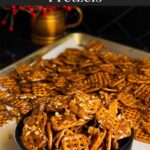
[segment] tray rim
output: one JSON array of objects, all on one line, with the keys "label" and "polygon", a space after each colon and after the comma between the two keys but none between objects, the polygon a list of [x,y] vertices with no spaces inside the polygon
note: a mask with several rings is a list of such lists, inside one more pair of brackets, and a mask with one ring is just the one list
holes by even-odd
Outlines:
[{"label": "tray rim", "polygon": [[[103,41],[101,42],[104,43],[102,42],[107,43],[114,45],[118,47],[120,47],[125,50],[135,51],[139,53],[141,53],[149,57],[150,57],[150,53],[137,48],[131,47],[130,46],[119,43],[113,41],[98,37],[88,34],[79,32],[78,32],[74,32],[76,33],[72,33],[60,39],[54,43],[49,45],[47,45],[38,49],[34,52],[13,63],[4,68],[0,70],[0,76],[5,75],[14,70],[18,65],[23,64],[23,63],[28,64],[36,60],[40,57],[59,45],[60,45],[71,38],[74,38],[75,41],[75,38],[80,38],[80,41],[84,41],[84,38],[91,39],[95,39],[99,41]],[[111,52],[111,49],[110,50]]]}]

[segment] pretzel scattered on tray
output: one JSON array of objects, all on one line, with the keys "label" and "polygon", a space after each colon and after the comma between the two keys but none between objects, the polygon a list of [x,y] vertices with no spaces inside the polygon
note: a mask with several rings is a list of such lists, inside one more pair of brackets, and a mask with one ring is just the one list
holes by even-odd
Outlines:
[{"label": "pretzel scattered on tray", "polygon": [[[110,146],[114,149],[118,149],[118,142],[111,139],[113,138],[117,139],[121,137],[128,136],[130,134],[126,131],[120,134],[116,131],[120,128],[121,129],[120,123],[124,123],[124,120],[130,120],[135,132],[135,138],[140,141],[150,143],[150,134],[148,129],[150,122],[150,58],[133,59],[125,55],[116,54],[102,50],[103,44],[100,42],[92,40],[86,45],[83,50],[72,48],[68,48],[55,59],[45,60],[40,59],[31,65],[23,64],[19,66],[12,72],[9,75],[0,77],[0,103],[0,126],[2,126],[15,118],[19,121],[23,115],[40,105],[45,103],[45,110],[48,120],[48,124],[44,127],[48,130],[42,135],[48,139],[45,142],[50,150],[53,145],[51,143],[53,135],[53,141],[58,141],[54,144],[63,149],[67,143],[72,148],[70,141],[74,139],[76,144],[81,147],[80,142],[86,143],[86,139],[83,135],[85,130],[82,127],[92,121],[92,126],[100,131],[94,135],[86,135],[88,139],[94,136],[92,139],[98,140],[97,137],[110,128],[112,131],[105,133],[110,137],[104,140],[108,142],[108,150]],[[125,129],[129,128],[129,121],[127,121]],[[59,132],[58,134],[54,135],[51,130],[55,132]],[[73,133],[72,137],[65,132]],[[64,139],[64,136],[69,137],[69,140]],[[125,115],[118,116],[118,112]],[[78,132],[82,136],[77,136]],[[99,148],[103,149],[102,144]],[[146,141],[143,135],[146,135]],[[64,142],[64,146],[62,143],[62,138]],[[65,126],[69,129],[66,131]],[[12,108],[8,110],[8,106]]]}]

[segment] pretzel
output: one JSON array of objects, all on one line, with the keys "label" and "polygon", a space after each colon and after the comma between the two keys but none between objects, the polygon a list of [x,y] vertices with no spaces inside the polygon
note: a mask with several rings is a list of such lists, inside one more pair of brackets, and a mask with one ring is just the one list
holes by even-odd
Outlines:
[{"label": "pretzel", "polygon": [[72,150],[77,149],[81,150],[82,149],[86,150],[90,149],[88,147],[88,141],[87,137],[83,134],[74,134],[72,135],[66,135],[62,140],[62,149],[65,150]]},{"label": "pretzel", "polygon": [[27,82],[25,83],[20,83],[20,91],[24,93],[30,93],[32,90],[32,84]]},{"label": "pretzel", "polygon": [[60,145],[63,138],[64,137],[67,135],[72,135],[75,133],[73,132],[69,129],[63,129],[63,130],[56,134],[53,140],[53,143],[55,143],[55,148],[58,148],[62,145]]},{"label": "pretzel", "polygon": [[63,114],[60,114],[57,112],[56,111],[55,116],[52,116],[51,119],[52,126],[55,131],[59,131],[64,129],[73,127],[77,126],[81,126],[87,123],[85,122],[87,121],[85,121],[81,119],[76,119],[78,118],[74,115],[76,114],[74,114],[68,110]]},{"label": "pretzel", "polygon": [[138,98],[140,98],[143,102],[144,104],[150,106],[150,86],[148,85],[143,84],[139,86],[138,89],[137,88],[134,92],[134,95]]},{"label": "pretzel", "polygon": [[145,122],[147,121],[142,120],[141,124],[144,132],[148,134],[150,134],[150,122]]},{"label": "pretzel", "polygon": [[24,76],[29,72],[33,70],[34,69],[30,66],[25,64],[23,64],[19,66],[18,65],[15,71],[18,73],[20,78]]},{"label": "pretzel", "polygon": [[148,109],[146,110],[144,112],[144,109],[141,113],[141,115],[144,120],[148,122],[150,122],[150,109]]},{"label": "pretzel", "polygon": [[141,104],[138,100],[133,97],[133,95],[129,94],[120,93],[118,96],[120,102],[124,104],[124,105],[129,107],[132,108],[139,109],[143,109],[144,111],[145,107],[145,106]]},{"label": "pretzel", "polygon": [[50,122],[47,123],[47,127],[48,139],[48,150],[52,150],[52,146],[53,136],[52,130]]},{"label": "pretzel", "polygon": [[107,80],[105,80],[104,74],[101,72],[97,72],[99,73],[96,73],[90,76],[89,77],[87,80],[87,84],[91,85],[91,87],[96,87],[100,89],[103,87],[105,87],[107,84]]},{"label": "pretzel", "polygon": [[6,105],[2,104],[0,104],[0,111],[8,110],[6,108]]},{"label": "pretzel", "polygon": [[145,133],[142,129],[137,129],[135,133],[135,139],[138,141],[150,144],[150,134]]},{"label": "pretzel", "polygon": [[108,107],[111,102],[111,100],[109,94],[106,92],[101,91],[99,92],[101,101],[103,105],[107,108],[108,108]]},{"label": "pretzel", "polygon": [[[94,96],[91,96],[87,94],[80,91],[77,91],[75,94],[74,99],[70,101],[69,105],[69,109],[73,112],[79,117],[82,119],[86,120],[90,120],[94,117],[91,115],[95,114],[98,109],[100,105],[100,99],[97,97],[93,95]],[[81,96],[82,94],[82,98]]]},{"label": "pretzel", "polygon": [[129,74],[128,77],[128,81],[132,83],[145,84],[150,84],[150,80],[147,76],[141,75],[135,74],[137,75],[131,74]]},{"label": "pretzel", "polygon": [[141,68],[141,70],[142,74],[143,74],[148,77],[150,77],[150,69],[145,68],[147,69],[143,68]]},{"label": "pretzel", "polygon": [[10,91],[15,90],[13,89],[18,90],[19,90],[16,82],[15,79],[11,78],[13,77],[6,76],[2,76],[1,78],[0,76],[0,85]]},{"label": "pretzel", "polygon": [[112,75],[116,74],[117,69],[116,69],[115,65],[110,63],[111,64],[102,64],[100,65],[100,69],[102,72],[106,72]]},{"label": "pretzel", "polygon": [[130,58],[128,56],[119,54],[115,54],[111,52],[106,52],[106,51],[102,53],[99,57],[106,63],[112,63],[116,65],[119,64],[126,62],[130,62]]},{"label": "pretzel", "polygon": [[1,99],[1,101],[2,103],[7,105],[10,106],[10,105],[13,101],[15,99],[15,95],[13,94],[11,94],[7,96],[3,99]]},{"label": "pretzel", "polygon": [[92,136],[96,135],[99,131],[99,128],[96,128],[92,126],[89,126],[88,130],[88,134]]},{"label": "pretzel", "polygon": [[41,84],[42,85],[38,84],[37,85],[33,85],[32,87],[33,93],[35,96],[42,97],[46,97],[50,95],[49,93],[49,89]]},{"label": "pretzel", "polygon": [[31,104],[27,104],[23,106],[19,106],[19,110],[21,114],[25,114],[29,112],[31,109],[32,111],[33,106],[32,108]]},{"label": "pretzel", "polygon": [[70,100],[69,96],[58,95],[54,97],[50,99],[49,100],[49,101],[46,108],[47,111],[56,111],[57,112],[62,110],[68,108],[68,103]]},{"label": "pretzel", "polygon": [[44,131],[46,124],[47,120],[47,116],[46,113],[43,113],[45,105],[41,105],[33,111],[31,115],[31,117],[26,118],[26,120],[24,122],[24,126],[22,132],[23,132],[21,138],[24,145],[27,149],[36,149],[41,148],[45,146],[46,146],[48,140]]},{"label": "pretzel", "polygon": [[100,70],[99,66],[95,66],[93,65],[89,67],[87,67],[81,70],[81,74],[82,73],[87,75],[94,74],[100,71]]},{"label": "pretzel", "polygon": [[115,93],[119,91],[117,89],[107,88],[102,88],[102,91],[106,92],[110,92]]},{"label": "pretzel", "polygon": [[93,66],[93,62],[91,60],[87,59],[88,60],[84,60],[82,63],[82,60],[79,64],[79,66],[83,69],[88,67],[92,67]]},{"label": "pretzel", "polygon": [[112,138],[112,133],[109,131],[106,136],[106,150],[111,150],[111,146]]},{"label": "pretzel", "polygon": [[25,100],[21,100],[17,98],[15,99],[13,99],[15,100],[10,102],[10,106],[17,107],[24,106],[29,104],[30,106],[30,103],[29,102]]},{"label": "pretzel", "polygon": [[125,81],[125,76],[118,76],[115,82],[114,80],[111,86],[111,87],[115,87],[120,85],[121,84]]},{"label": "pretzel", "polygon": [[113,101],[109,107],[109,109],[107,109],[103,106],[100,107],[98,111],[97,111],[95,116],[97,121],[98,121],[100,127],[104,128],[102,129],[107,129],[113,132],[115,132],[117,128],[117,115],[116,117],[117,113],[117,104],[115,100],[114,103]]},{"label": "pretzel", "polygon": [[65,73],[72,72],[73,68],[69,66],[62,66],[58,67],[58,72],[63,73]]},{"label": "pretzel", "polygon": [[125,108],[121,110],[122,112],[128,120],[131,120],[132,125],[135,130],[139,128],[140,122],[140,116],[141,118],[140,114],[141,114],[139,110],[129,108],[123,107]]},{"label": "pretzel", "polygon": [[95,134],[95,137],[90,146],[90,150],[94,150],[98,149],[101,145],[106,135],[106,130],[102,131],[97,132],[96,136]]},{"label": "pretzel", "polygon": [[58,87],[65,87],[65,86],[67,82],[65,78],[66,77],[61,77],[55,82],[55,86]]},{"label": "pretzel", "polygon": [[14,109],[10,109],[9,112],[11,115],[18,118],[22,116],[21,115],[18,109],[16,108],[12,108]]},{"label": "pretzel", "polygon": [[112,135],[113,139],[117,140],[125,138],[130,136],[131,134],[131,123],[128,119],[127,121],[124,116],[118,115],[118,125],[119,123],[117,130],[113,136]]},{"label": "pretzel", "polygon": [[47,75],[48,74],[44,71],[40,70],[35,70],[31,72],[29,72],[31,73],[26,76],[26,79],[32,82],[41,81],[46,79]]},{"label": "pretzel", "polygon": [[22,93],[24,94],[19,94],[15,97],[20,99],[23,100],[28,100],[26,101],[32,100],[36,98],[36,96],[31,94],[32,93]]},{"label": "pretzel", "polygon": [[77,73],[75,72],[66,77],[67,79],[67,80],[75,82],[80,81],[86,78],[86,76],[85,75],[78,72]]},{"label": "pretzel", "polygon": [[[76,57],[81,55],[81,50],[76,48],[66,48],[65,52],[61,55],[63,55],[63,57],[70,59],[72,59],[72,57],[75,58],[73,57],[77,58]],[[69,56],[71,57],[68,57]]]},{"label": "pretzel", "polygon": [[6,124],[11,120],[13,119],[11,115],[10,115],[8,110],[2,110],[4,111],[0,111],[0,127],[1,127]]},{"label": "pretzel", "polygon": [[102,49],[104,45],[100,42],[95,40],[91,40],[88,44],[86,48],[90,51],[98,52]]},{"label": "pretzel", "polygon": [[73,133],[77,133],[77,134],[82,132],[84,127],[85,126],[77,126],[69,128]]},{"label": "pretzel", "polygon": [[0,100],[1,100],[7,97],[9,94],[7,91],[4,91],[0,90]]},{"label": "pretzel", "polygon": [[69,95],[73,93],[77,93],[75,92],[79,90],[84,91],[88,91],[86,90],[90,88],[90,86],[88,84],[81,81],[79,82],[75,82],[70,85],[69,86],[67,89],[67,94]]},{"label": "pretzel", "polygon": [[119,145],[118,141],[114,140],[112,142],[112,147],[114,150],[118,150],[119,149]]}]

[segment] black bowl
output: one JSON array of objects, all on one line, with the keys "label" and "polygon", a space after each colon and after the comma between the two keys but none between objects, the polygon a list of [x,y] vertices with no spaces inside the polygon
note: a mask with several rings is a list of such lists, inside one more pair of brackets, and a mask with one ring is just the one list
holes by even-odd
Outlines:
[{"label": "black bowl", "polygon": [[[26,150],[21,140],[20,136],[22,135],[23,121],[23,120],[31,114],[31,110],[30,112],[23,116],[23,117],[19,122],[16,128],[15,133],[15,139],[18,146],[18,149],[21,150]],[[131,150],[132,145],[134,136],[134,132],[132,128],[132,132],[131,136],[123,139],[119,140],[119,148],[120,146],[119,150]]]}]

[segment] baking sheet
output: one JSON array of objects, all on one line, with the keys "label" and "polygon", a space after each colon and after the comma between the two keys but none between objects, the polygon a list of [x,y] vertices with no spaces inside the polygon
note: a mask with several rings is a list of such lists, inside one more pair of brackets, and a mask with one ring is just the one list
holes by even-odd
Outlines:
[{"label": "baking sheet", "polygon": [[[108,48],[110,52],[111,51],[115,53],[119,53],[124,54],[137,58],[144,57],[149,57],[150,59],[150,54],[146,52],[141,51],[137,49],[126,46],[112,42],[103,39],[97,38],[94,37],[89,35],[78,33],[74,33],[64,38],[52,45],[48,46],[45,47],[28,56],[14,64],[0,71],[0,75],[4,75],[8,73],[13,70],[14,70],[14,68],[20,64],[24,63],[28,63],[28,64],[34,61],[40,56],[42,56],[42,59],[48,59],[57,57],[60,53],[62,53],[65,49],[69,47],[76,48],[82,48],[82,45],[84,45],[91,39],[96,39],[102,41],[102,43],[104,43],[106,51]],[[11,121],[11,122],[3,127],[0,127],[0,150],[16,150],[17,148],[17,146],[14,139],[14,134],[16,125],[14,121]],[[147,144],[139,142],[134,140],[132,150],[150,150],[150,144]]]}]

